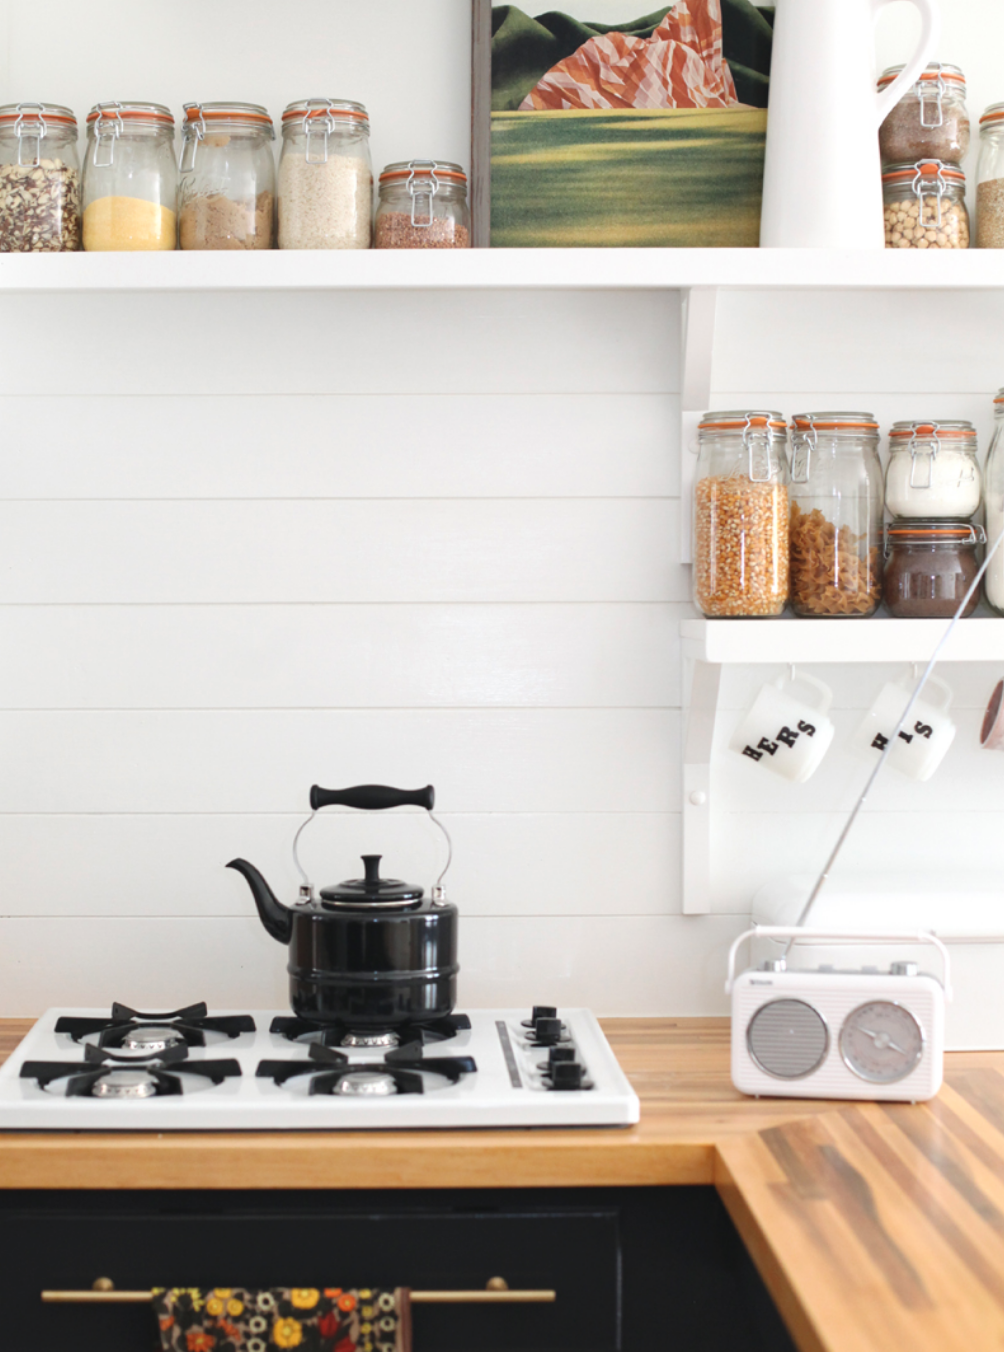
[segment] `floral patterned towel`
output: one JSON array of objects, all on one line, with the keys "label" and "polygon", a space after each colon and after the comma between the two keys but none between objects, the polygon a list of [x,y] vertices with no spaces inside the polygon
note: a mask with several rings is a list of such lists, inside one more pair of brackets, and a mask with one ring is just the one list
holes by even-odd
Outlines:
[{"label": "floral patterned towel", "polygon": [[393,1291],[364,1288],[349,1290],[335,1287],[252,1290],[240,1288],[192,1289],[155,1289],[153,1294],[162,1352],[283,1352],[293,1348],[301,1352],[411,1352],[410,1294],[403,1287]]}]

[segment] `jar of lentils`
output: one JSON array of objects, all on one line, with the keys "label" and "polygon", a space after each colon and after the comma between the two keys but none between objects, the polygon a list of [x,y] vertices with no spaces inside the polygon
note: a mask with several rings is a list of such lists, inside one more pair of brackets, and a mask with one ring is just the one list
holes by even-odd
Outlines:
[{"label": "jar of lentils", "polygon": [[467,200],[467,178],[460,165],[449,162],[414,160],[389,164],[379,178],[379,199],[375,220],[374,248],[470,248],[470,213]]},{"label": "jar of lentils", "polygon": [[798,615],[820,617],[857,617],[873,615],[881,600],[883,513],[882,470],[878,455],[879,427],[872,413],[821,413],[795,415],[792,426],[790,549],[790,586],[792,606]]},{"label": "jar of lentils", "polygon": [[976,248],[1004,248],[1004,103],[996,103],[987,108],[980,120],[980,148],[977,172],[976,217]]},{"label": "jar of lentils", "polygon": [[81,248],[81,208],[79,162],[77,152],[77,122],[71,110],[60,105],[21,103],[0,107],[0,252],[44,252],[75,251]]},{"label": "jar of lentils", "polygon": [[970,422],[960,420],[940,422],[899,421],[894,424],[889,436],[890,455],[886,473],[886,504],[891,515],[897,519],[931,518],[969,519],[979,510],[982,496],[982,478],[977,456],[976,430]]},{"label": "jar of lentils", "polygon": [[[878,130],[882,165],[916,161],[924,157],[960,165],[967,152],[970,140],[970,122],[966,105],[966,84],[964,74],[957,66],[934,62],[927,66],[917,81],[891,110]],[[886,89],[904,69],[901,64],[885,70],[877,83],[879,91]]]},{"label": "jar of lentils", "polygon": [[698,459],[694,495],[694,593],[696,606],[707,616],[777,616],[784,610],[789,590],[789,504],[786,423],[778,412],[754,410],[707,413],[698,427]]},{"label": "jar of lentils", "polygon": [[926,160],[911,164],[903,163],[890,166],[882,173],[886,248],[963,249],[969,247],[970,234],[968,213],[965,202],[965,176],[961,169],[938,160]]},{"label": "jar of lentils", "polygon": [[365,249],[371,246],[373,203],[373,180],[369,144],[369,117],[362,104],[345,100],[311,99],[290,104],[283,113],[278,189],[278,241],[280,249]]}]

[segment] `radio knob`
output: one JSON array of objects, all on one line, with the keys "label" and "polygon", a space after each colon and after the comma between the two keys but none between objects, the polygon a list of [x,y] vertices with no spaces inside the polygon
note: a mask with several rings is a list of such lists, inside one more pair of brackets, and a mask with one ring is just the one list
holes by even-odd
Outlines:
[{"label": "radio knob", "polygon": [[899,961],[891,963],[890,972],[892,975],[905,976],[914,976],[918,975],[919,968],[917,963],[912,961]]}]

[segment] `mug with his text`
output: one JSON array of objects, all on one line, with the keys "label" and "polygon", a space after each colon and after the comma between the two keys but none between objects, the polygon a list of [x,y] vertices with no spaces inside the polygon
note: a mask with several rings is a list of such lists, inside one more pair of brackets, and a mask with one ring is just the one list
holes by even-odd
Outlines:
[{"label": "mug with his text", "polygon": [[[732,751],[767,770],[798,783],[807,781],[818,767],[833,739],[835,728],[827,713],[832,701],[832,691],[821,681],[802,672],[788,678],[780,677],[774,682],[761,687],[750,709],[740,722],[728,744]],[[792,687],[805,686],[811,693],[808,701],[791,693]]]},{"label": "mug with his text", "polygon": [[[945,682],[930,676],[923,692],[923,697],[917,700],[888,757],[888,764],[914,780],[925,781],[932,776],[947,752],[955,736],[956,729],[947,712],[952,702],[952,692]],[[873,763],[886,747],[906,707],[913,689],[913,681],[906,678],[886,683],[861,723],[852,735],[849,745],[856,755]]]}]

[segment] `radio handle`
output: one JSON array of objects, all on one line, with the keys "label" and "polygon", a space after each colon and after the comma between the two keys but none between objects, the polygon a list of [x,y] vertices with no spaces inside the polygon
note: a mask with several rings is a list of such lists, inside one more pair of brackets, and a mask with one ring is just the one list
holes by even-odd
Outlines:
[{"label": "radio handle", "polygon": [[939,950],[943,967],[943,982],[946,1001],[952,1001],[952,991],[950,981],[950,957],[945,944],[933,932],[922,932],[890,934],[774,926],[754,926],[737,937],[730,948],[728,958],[728,975],[724,990],[731,995],[735,977],[735,964],[738,950],[747,939],[754,938],[788,939],[793,940],[853,942],[867,944],[886,944],[927,943]]}]

